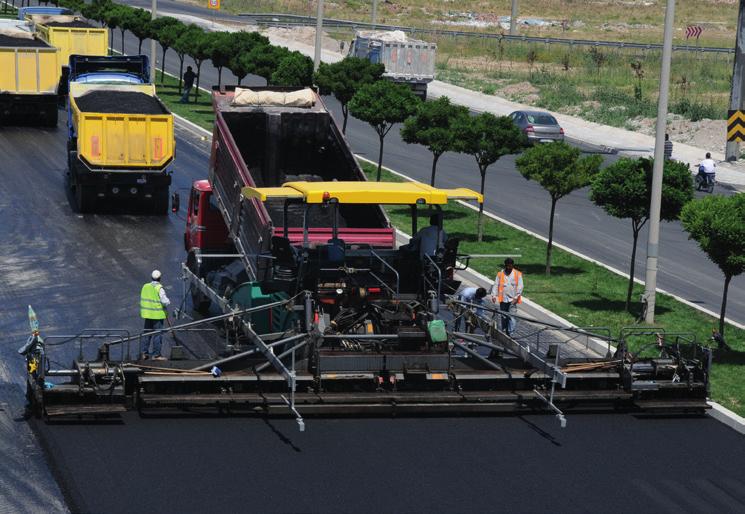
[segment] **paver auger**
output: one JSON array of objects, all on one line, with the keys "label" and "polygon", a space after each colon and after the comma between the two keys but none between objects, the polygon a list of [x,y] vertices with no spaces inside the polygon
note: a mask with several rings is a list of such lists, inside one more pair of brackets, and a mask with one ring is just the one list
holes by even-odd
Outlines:
[{"label": "paver auger", "polygon": [[[197,292],[212,305],[210,317],[164,329],[184,336],[201,327],[218,325],[225,341],[211,340],[220,355],[215,358],[177,356],[156,366],[128,359],[128,345],[143,336],[102,330],[78,334],[79,354],[69,369],[51,369],[48,346],[65,340],[60,336],[42,341],[36,333],[23,350],[29,364],[28,385],[30,403],[38,415],[98,414],[135,407],[145,414],[168,408],[196,411],[207,408],[254,413],[295,415],[302,430],[305,415],[446,413],[450,414],[543,411],[555,413],[564,426],[566,408],[701,412],[705,409],[711,353],[691,338],[652,329],[626,331],[613,349],[611,336],[522,319],[517,333],[509,337],[498,328],[501,312],[490,307],[466,304],[453,295],[461,284],[454,272],[464,269],[469,257],[458,254],[458,239],[452,238],[433,256],[423,255],[409,244],[394,248],[377,248],[364,244],[348,244],[338,237],[338,210],[365,204],[408,206],[415,232],[421,214],[433,215],[442,223],[441,207],[454,199],[482,201],[481,195],[467,189],[439,189],[416,183],[338,182],[289,182],[280,187],[243,187],[243,202],[283,202],[285,215],[300,210],[303,222],[302,244],[294,245],[282,235],[272,236],[267,253],[239,257],[253,260],[252,268],[261,271],[246,282],[216,290],[220,270],[206,279],[198,276],[186,265],[182,265],[186,300]],[[318,208],[332,221],[331,238],[326,242],[311,241],[309,222]],[[624,343],[632,337],[652,338],[652,351],[631,353]],[[94,359],[84,359],[83,340],[102,342]],[[451,331],[455,317],[465,317],[467,332]],[[58,376],[68,376],[67,383],[53,383]],[[592,349],[605,344],[602,354]]]}]

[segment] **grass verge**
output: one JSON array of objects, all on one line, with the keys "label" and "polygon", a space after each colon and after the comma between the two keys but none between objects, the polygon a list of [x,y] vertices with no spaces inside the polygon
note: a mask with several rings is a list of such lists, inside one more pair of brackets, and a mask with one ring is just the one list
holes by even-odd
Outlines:
[{"label": "grass verge", "polygon": [[[476,236],[477,213],[463,206],[454,203],[445,209],[445,228],[449,235],[461,239],[460,249],[466,254],[519,253],[522,257],[518,260],[520,269],[525,273],[527,297],[580,327],[610,329],[615,336],[625,327],[639,327],[636,321],[637,313],[627,313],[623,307],[627,283],[625,279],[597,265],[557,248],[554,249],[552,274],[550,278],[544,275],[546,243],[530,235],[489,218],[485,218],[483,242],[478,242]],[[729,326],[727,330],[727,339],[734,352],[715,356],[711,379],[711,395],[714,400],[741,415],[745,415],[745,383],[742,378],[745,361],[745,331]],[[657,295],[657,327],[669,333],[684,333],[694,335],[699,342],[706,342],[717,320],[679,302],[667,295]],[[213,129],[214,115],[207,92],[201,92],[198,103],[180,104],[176,78],[166,76],[162,85],[158,85],[159,96],[171,111],[209,130]],[[410,231],[409,209],[392,207],[387,209],[393,225],[405,231]],[[493,276],[500,265],[499,259],[478,259],[471,264],[473,269],[487,276]],[[370,179],[374,180],[376,167],[361,160],[361,166]],[[382,179],[388,181],[403,181],[398,177],[383,168]],[[643,291],[643,286],[637,285],[634,295],[637,299]],[[632,348],[640,344],[640,340],[628,339]]]},{"label": "grass verge", "polygon": [[[466,254],[518,253],[522,256],[517,260],[520,268],[525,274],[527,297],[580,327],[609,329],[616,337],[624,327],[639,327],[636,321],[639,312],[630,314],[623,309],[627,283],[626,279],[590,262],[554,247],[552,277],[545,276],[546,243],[530,235],[486,217],[483,242],[479,243],[476,237],[477,213],[463,205],[451,204],[444,210],[445,229],[449,236],[461,238],[460,250]],[[741,415],[745,415],[745,384],[742,379],[745,363],[745,331],[728,325],[726,338],[735,351],[721,355],[716,355],[712,373],[711,395],[714,400]],[[657,327],[669,333],[685,333],[694,335],[698,341],[706,343],[717,320],[677,301],[670,296],[657,294]],[[393,224],[404,231],[410,231],[409,209],[393,207],[386,209]],[[471,268],[487,276],[494,276],[501,264],[499,259],[480,259],[472,261]],[[366,162],[360,162],[369,179],[374,180],[376,167]],[[383,169],[382,179],[388,181],[402,181],[399,177]],[[643,342],[639,339],[628,339],[629,344],[632,349]],[[637,284],[634,295],[636,299],[643,291],[643,286]]]}]

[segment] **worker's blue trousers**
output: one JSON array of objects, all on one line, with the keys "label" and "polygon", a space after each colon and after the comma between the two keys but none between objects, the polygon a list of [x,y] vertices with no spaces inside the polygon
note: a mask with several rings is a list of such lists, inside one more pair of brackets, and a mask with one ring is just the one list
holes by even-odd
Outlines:
[{"label": "worker's blue trousers", "polygon": [[[152,355],[156,357],[161,355],[162,337],[162,333],[158,333],[150,336],[143,336],[141,340],[141,354],[146,355],[150,355],[149,348],[152,340]],[[145,319],[145,323],[144,328],[146,332],[148,331],[159,330],[163,328],[164,320]]]}]

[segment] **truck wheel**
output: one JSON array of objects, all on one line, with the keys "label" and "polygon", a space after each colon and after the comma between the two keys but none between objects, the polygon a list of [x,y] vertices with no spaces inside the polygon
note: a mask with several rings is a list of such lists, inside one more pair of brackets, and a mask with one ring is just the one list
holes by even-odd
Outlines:
[{"label": "truck wheel", "polygon": [[169,208],[169,192],[168,187],[163,187],[155,190],[153,194],[151,199],[152,203],[151,208],[151,212],[156,215],[167,215]]},{"label": "truck wheel", "polygon": [[50,108],[44,115],[42,121],[43,126],[52,128],[56,128],[58,124],[58,110],[55,108]]},{"label": "truck wheel", "polygon": [[78,184],[75,188],[75,195],[77,208],[79,213],[91,213],[95,205],[96,197],[92,188]]}]

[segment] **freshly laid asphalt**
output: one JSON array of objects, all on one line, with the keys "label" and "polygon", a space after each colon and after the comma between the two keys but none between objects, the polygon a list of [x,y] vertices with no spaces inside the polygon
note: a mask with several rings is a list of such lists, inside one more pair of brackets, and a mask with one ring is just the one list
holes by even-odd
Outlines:
[{"label": "freshly laid asphalt", "polygon": [[[78,422],[47,425],[31,421],[71,512],[310,512],[427,511],[450,512],[497,511],[528,512],[745,512],[745,438],[710,418],[642,418],[621,414],[568,415],[569,426],[562,430],[553,416],[454,418],[307,419],[307,432],[299,433],[294,420],[243,418],[142,418],[130,412],[113,424]],[[0,312],[0,360],[13,372],[8,382],[20,388],[24,362],[15,352],[27,336],[26,306],[34,306],[44,335],[75,333],[86,327],[141,329],[137,311],[139,289],[154,266],[164,271],[164,285],[175,304],[179,303],[178,267],[183,257],[183,213],[161,217],[117,213],[76,215],[65,192],[65,131],[62,121],[57,130],[5,126],[0,131],[1,174],[5,180],[0,209],[6,222],[0,225],[0,292],[4,307]],[[173,188],[184,192],[192,180],[206,176],[209,143],[179,126]],[[57,360],[67,365],[75,352],[72,348]]]}]

